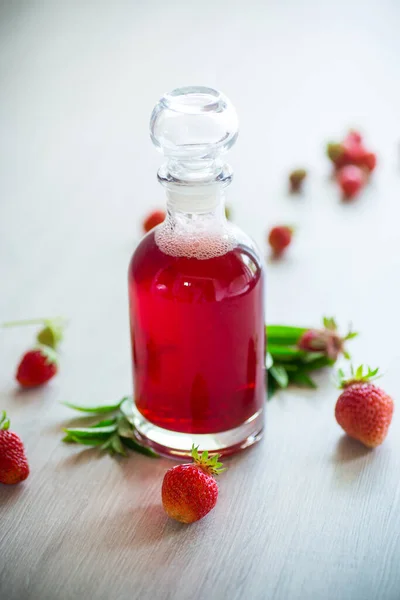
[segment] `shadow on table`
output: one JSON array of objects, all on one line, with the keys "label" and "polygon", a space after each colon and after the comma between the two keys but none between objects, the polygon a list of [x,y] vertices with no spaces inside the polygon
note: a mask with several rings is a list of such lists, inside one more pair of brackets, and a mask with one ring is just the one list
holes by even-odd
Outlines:
[{"label": "shadow on table", "polygon": [[371,454],[372,450],[371,448],[368,448],[356,440],[351,438],[347,435],[343,435],[339,440],[337,444],[335,452],[333,456],[333,462],[340,464],[347,463],[359,459],[363,457]]},{"label": "shadow on table", "polygon": [[[166,539],[181,536],[190,526],[171,520],[164,511],[161,504],[135,507],[113,514],[107,521],[107,529],[108,533],[103,543],[108,547],[128,548],[140,546],[153,546]],[[115,536],[109,533],[115,530]]]},{"label": "shadow on table", "polygon": [[94,461],[99,460],[107,456],[105,453],[101,453],[98,448],[94,447],[86,447],[76,444],[64,444],[71,447],[71,455],[63,459],[60,464],[62,468],[72,468],[85,463]]},{"label": "shadow on table", "polygon": [[49,387],[38,386],[40,387],[25,388],[19,387],[11,388],[10,395],[14,400],[23,402],[24,404],[31,403],[37,403],[39,399],[43,403],[47,399],[52,399],[53,390]]},{"label": "shadow on table", "polygon": [[14,504],[18,497],[24,493],[24,488],[25,486],[23,482],[22,483],[13,485],[4,485],[0,484],[0,507],[6,507],[8,503]]}]

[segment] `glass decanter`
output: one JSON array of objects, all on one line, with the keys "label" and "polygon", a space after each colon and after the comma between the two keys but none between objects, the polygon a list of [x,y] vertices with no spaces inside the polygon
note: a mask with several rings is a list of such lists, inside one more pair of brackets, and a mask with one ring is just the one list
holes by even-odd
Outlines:
[{"label": "glass decanter", "polygon": [[135,250],[129,268],[129,294],[134,386],[133,421],[140,440],[163,454],[182,456],[189,455],[192,443],[204,450],[227,454],[248,447],[262,436],[265,399],[265,363],[264,272],[258,251],[250,238],[225,218],[224,189],[232,181],[232,170],[222,160],[222,156],[235,142],[239,133],[236,113],[230,101],[218,91],[202,87],[184,87],[164,95],[153,110],[150,123],[151,139],[167,160],[158,173],[158,179],[167,191],[167,216],[164,222],[146,235]]}]

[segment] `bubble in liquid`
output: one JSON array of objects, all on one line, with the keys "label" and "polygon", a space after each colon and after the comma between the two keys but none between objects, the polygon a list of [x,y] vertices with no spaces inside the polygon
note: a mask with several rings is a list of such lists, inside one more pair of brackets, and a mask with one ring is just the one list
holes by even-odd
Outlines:
[{"label": "bubble in liquid", "polygon": [[171,256],[179,258],[195,258],[199,260],[206,260],[223,255],[234,249],[236,245],[236,241],[234,237],[226,227],[211,228],[209,223],[194,222],[193,224],[181,226],[175,222],[173,225],[168,219],[155,230],[155,241],[160,250],[164,253]]}]

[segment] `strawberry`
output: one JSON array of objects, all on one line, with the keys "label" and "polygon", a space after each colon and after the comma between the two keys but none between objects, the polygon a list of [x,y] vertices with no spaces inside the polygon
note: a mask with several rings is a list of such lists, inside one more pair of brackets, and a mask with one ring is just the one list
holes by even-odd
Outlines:
[{"label": "strawberry", "polygon": [[347,137],[342,143],[342,153],[340,159],[341,165],[356,165],[360,166],[367,151],[359,142],[355,142],[353,138]]},{"label": "strawberry", "polygon": [[373,448],[381,444],[385,439],[392,419],[394,404],[391,397],[371,382],[377,375],[379,369],[371,370],[369,367],[365,375],[363,366],[359,366],[355,372],[351,368],[351,378],[346,380],[343,371],[339,371],[341,388],[345,388],[336,402],[335,416],[338,423],[348,435],[362,442],[365,446]]},{"label": "strawberry", "polygon": [[166,472],[162,486],[162,501],[165,512],[173,519],[185,523],[191,523],[201,519],[213,509],[216,504],[218,496],[218,486],[213,476],[223,472],[222,463],[218,462],[218,455],[209,458],[207,450],[199,455],[198,450],[193,444],[191,453],[194,463],[175,466]]},{"label": "strawberry", "polygon": [[359,165],[359,166],[363,167],[370,173],[375,169],[377,161],[376,155],[375,153],[366,151],[361,158]]},{"label": "strawberry", "polygon": [[268,237],[268,241],[270,245],[275,256],[280,256],[285,249],[290,245],[292,239],[293,233],[293,228],[286,226],[276,226],[271,229]]},{"label": "strawberry", "polygon": [[340,187],[343,193],[343,199],[351,199],[355,197],[361,190],[365,183],[366,179],[365,173],[360,167],[353,165],[345,165],[338,170],[337,175],[337,180]]},{"label": "strawberry", "polygon": [[26,388],[38,386],[43,384],[50,380],[58,371],[58,364],[57,355],[54,350],[44,345],[39,345],[24,354],[17,369],[16,379],[21,386]]},{"label": "strawberry", "polygon": [[348,133],[345,138],[345,141],[348,141],[355,144],[362,144],[362,137],[361,135],[358,131],[351,129]]},{"label": "strawberry", "polygon": [[347,165],[353,165],[364,166],[364,158],[369,152],[363,147],[361,135],[357,132],[351,130],[341,143],[336,143],[332,142],[327,144],[327,155],[334,164],[335,168],[338,169]]},{"label": "strawberry", "polygon": [[143,224],[143,229],[146,234],[148,232],[161,223],[165,220],[166,214],[164,211],[160,210],[156,210],[156,211],[151,212],[144,221]]},{"label": "strawberry", "polygon": [[29,474],[29,468],[25,453],[23,444],[20,438],[16,433],[9,431],[10,422],[4,410],[0,416],[0,483],[7,484],[16,484],[26,479]]},{"label": "strawberry", "polygon": [[304,181],[307,175],[307,171],[304,169],[296,169],[289,174],[289,180],[290,190],[293,194],[294,193],[301,191],[303,184]]},{"label": "strawberry", "polygon": [[349,331],[347,335],[343,337],[338,334],[336,321],[332,318],[324,317],[323,321],[324,329],[310,329],[304,332],[297,344],[300,349],[309,352],[316,352],[325,354],[330,359],[333,361],[337,360],[340,354],[342,354],[347,358],[351,358],[344,347],[345,341],[352,339],[357,336],[356,332]]}]

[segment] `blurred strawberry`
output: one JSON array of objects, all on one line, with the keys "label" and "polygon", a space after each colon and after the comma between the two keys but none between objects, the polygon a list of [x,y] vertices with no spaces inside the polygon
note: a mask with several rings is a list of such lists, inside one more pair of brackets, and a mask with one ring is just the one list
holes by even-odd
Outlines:
[{"label": "blurred strawberry", "polygon": [[57,355],[54,350],[44,345],[40,345],[25,353],[22,358],[18,367],[16,375],[16,379],[23,388],[35,387],[43,384],[50,380],[58,371],[58,364]]},{"label": "blurred strawberry", "polygon": [[305,180],[307,175],[307,171],[304,169],[300,168],[293,171],[289,174],[289,180],[290,190],[293,194],[294,193],[301,191],[303,184],[304,180]]},{"label": "blurred strawberry", "polygon": [[349,141],[350,143],[361,144],[362,144],[362,137],[360,133],[356,130],[352,129],[351,128],[346,136],[344,141]]},{"label": "blurred strawberry", "polygon": [[269,232],[268,241],[273,253],[276,257],[280,256],[286,248],[290,245],[294,231],[293,228],[285,225],[273,227]]},{"label": "blurred strawberry", "polygon": [[353,199],[362,189],[366,181],[366,175],[362,168],[355,165],[345,165],[338,170],[337,175],[337,181],[343,193],[343,198],[346,200]]},{"label": "blurred strawberry", "polygon": [[377,162],[377,158],[375,153],[371,152],[365,152],[365,153],[361,158],[359,165],[360,166],[365,168],[370,173],[375,169]]},{"label": "blurred strawberry", "polygon": [[165,211],[160,210],[156,210],[149,214],[143,223],[143,229],[146,234],[148,232],[161,223],[165,220],[166,215]]},{"label": "blurred strawberry", "polygon": [[334,361],[338,360],[339,355],[342,354],[347,358],[351,358],[345,349],[344,344],[346,341],[352,339],[357,336],[357,333],[351,331],[345,336],[341,336],[340,337],[335,319],[324,317],[323,322],[323,329],[309,329],[302,335],[298,343],[298,347],[302,350],[309,352],[313,352],[322,353]]},{"label": "blurred strawberry", "polygon": [[27,478],[29,474],[29,467],[25,453],[23,442],[17,434],[9,430],[10,422],[4,410],[0,416],[0,483],[10,485],[19,483]]}]

